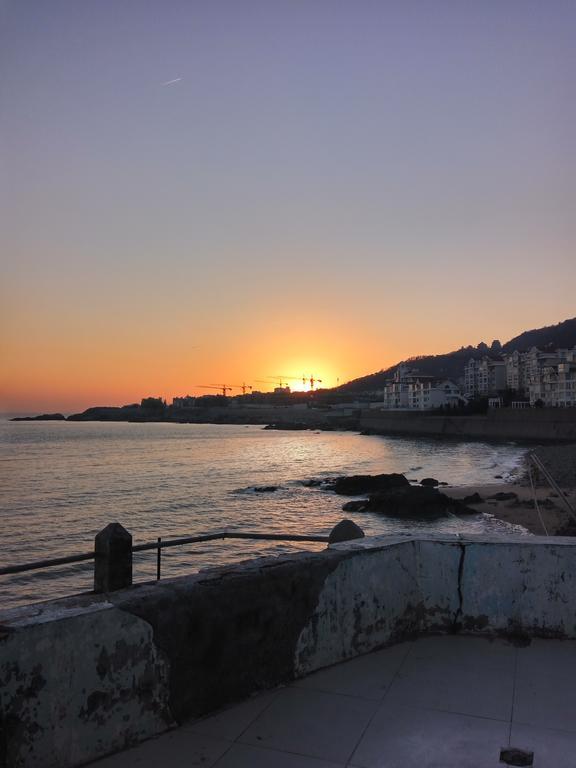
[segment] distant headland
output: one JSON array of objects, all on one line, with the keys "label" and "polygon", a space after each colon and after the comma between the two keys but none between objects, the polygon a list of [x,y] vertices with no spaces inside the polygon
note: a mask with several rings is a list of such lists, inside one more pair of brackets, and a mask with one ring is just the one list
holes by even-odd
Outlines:
[{"label": "distant headland", "polygon": [[59,413],[53,413],[51,414],[43,414],[35,416],[31,416],[13,417],[10,421],[63,421],[67,419],[63,414]]}]

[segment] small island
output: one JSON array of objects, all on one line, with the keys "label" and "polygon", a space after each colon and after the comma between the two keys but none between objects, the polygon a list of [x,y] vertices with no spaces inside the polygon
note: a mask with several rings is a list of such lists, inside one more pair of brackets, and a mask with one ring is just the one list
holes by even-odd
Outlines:
[{"label": "small island", "polygon": [[55,413],[53,414],[43,414],[35,416],[15,417],[12,418],[11,421],[65,421],[66,417],[60,413]]}]

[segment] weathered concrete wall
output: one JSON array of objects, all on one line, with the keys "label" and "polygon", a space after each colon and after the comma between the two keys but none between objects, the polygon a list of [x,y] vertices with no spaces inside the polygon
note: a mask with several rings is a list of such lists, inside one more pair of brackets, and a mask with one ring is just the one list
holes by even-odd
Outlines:
[{"label": "weathered concrete wall", "polygon": [[418,632],[420,625],[418,611],[413,609],[422,601],[417,577],[416,556],[416,542],[401,542],[384,548],[357,550],[363,552],[362,556],[349,557],[342,561],[325,580],[313,615],[299,635],[296,650],[295,675],[301,676],[314,670],[363,653]]},{"label": "weathered concrete wall", "polygon": [[537,545],[500,543],[496,546],[487,544],[468,544],[465,548],[465,560],[461,582],[463,599],[461,619],[464,631],[494,633],[523,633],[545,637],[576,637],[576,549],[571,538],[564,543],[544,539]]},{"label": "weathered concrete wall", "polygon": [[166,729],[174,722],[169,710],[166,681],[169,669],[167,661],[153,639],[150,625],[130,614],[119,610],[109,603],[70,599],[58,602],[41,604],[31,609],[2,613],[0,619],[0,766],[74,767],[104,752],[121,749]]},{"label": "weathered concrete wall", "polygon": [[272,687],[319,668],[423,632],[504,633],[576,638],[576,539],[553,540],[537,538],[400,536],[370,538],[333,546],[325,552],[263,559],[101,596],[84,596],[0,613],[0,765],[7,768],[69,768],[124,747],[260,689]]}]

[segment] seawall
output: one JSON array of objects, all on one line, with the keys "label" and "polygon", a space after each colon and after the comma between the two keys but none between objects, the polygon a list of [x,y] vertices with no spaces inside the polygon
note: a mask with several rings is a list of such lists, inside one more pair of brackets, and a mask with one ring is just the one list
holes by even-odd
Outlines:
[{"label": "seawall", "polygon": [[361,429],[381,434],[465,438],[496,440],[518,440],[550,442],[576,442],[576,408],[564,409],[492,409],[485,415],[458,416],[386,411],[363,410],[359,421]]},{"label": "seawall", "polygon": [[458,632],[487,635],[519,635],[576,638],[576,539],[410,536],[376,537],[331,546],[324,552],[260,559],[99,596],[87,595],[0,612],[0,764],[5,768],[71,768],[130,745],[262,689],[273,687],[326,666],[420,634]]},{"label": "seawall", "polygon": [[198,413],[191,412],[190,421],[205,423],[268,424],[291,425],[298,424],[320,429],[346,429],[368,431],[376,434],[484,439],[489,440],[522,440],[540,442],[576,442],[576,408],[510,409],[491,409],[484,415],[456,415],[402,411],[387,411],[376,409],[358,409],[345,412],[312,408],[298,409],[287,407],[253,408],[230,407],[226,408],[197,409]]}]

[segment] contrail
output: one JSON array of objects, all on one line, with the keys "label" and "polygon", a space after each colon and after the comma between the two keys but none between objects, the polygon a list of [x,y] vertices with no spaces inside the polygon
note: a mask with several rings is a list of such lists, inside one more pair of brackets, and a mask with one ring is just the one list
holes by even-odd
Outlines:
[{"label": "contrail", "polygon": [[182,77],[179,77],[174,79],[161,83],[162,86],[165,86],[177,83],[183,79]]}]

